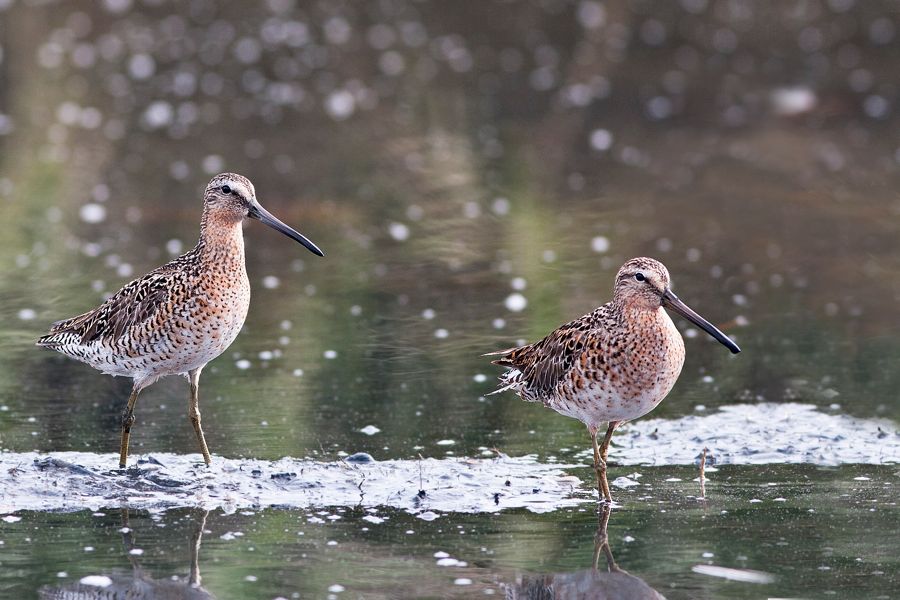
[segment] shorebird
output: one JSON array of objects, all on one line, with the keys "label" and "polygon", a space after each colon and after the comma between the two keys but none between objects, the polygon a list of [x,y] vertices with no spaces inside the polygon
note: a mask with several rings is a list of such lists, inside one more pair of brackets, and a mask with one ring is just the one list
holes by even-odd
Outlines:
[{"label": "shorebird", "polygon": [[[616,426],[649,413],[666,397],[680,374],[686,356],[682,337],[664,308],[671,309],[708,333],[735,354],[741,349],[721,331],[686,305],[671,291],[669,272],[663,264],[651,258],[639,257],[627,261],[617,273],[612,301],[577,319],[561,326],[538,342],[487,354],[501,357],[493,363],[509,368],[500,378],[500,386],[493,394],[512,389],[526,401],[539,402],[561,414],[578,419],[586,425],[591,436],[599,494],[607,502],[613,502],[606,477],[606,461],[609,444]],[[603,423],[608,425],[602,443],[598,444],[598,433]]]},{"label": "shorebird", "polygon": [[48,334],[36,341],[38,346],[49,348],[88,364],[106,374],[133,378],[133,387],[121,419],[120,468],[125,468],[136,400],[142,390],[164,376],[183,375],[190,381],[189,416],[205,463],[209,466],[211,459],[201,425],[199,406],[199,377],[204,366],[227,349],[241,330],[249,308],[250,288],[246,271],[242,225],[243,218],[256,219],[295,240],[317,255],[325,255],[313,242],[275,217],[258,203],[253,184],[244,176],[224,172],[212,178],[205,190],[199,242],[192,250],[126,285],[98,307],[84,314],[53,323]]}]

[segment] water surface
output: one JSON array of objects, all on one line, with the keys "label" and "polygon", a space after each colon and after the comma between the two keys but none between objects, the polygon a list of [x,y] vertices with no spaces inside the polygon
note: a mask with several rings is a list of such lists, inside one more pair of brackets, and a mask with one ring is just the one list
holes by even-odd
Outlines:
[{"label": "water surface", "polygon": [[[615,269],[630,256],[651,255],[668,265],[678,296],[737,340],[744,351],[735,357],[676,318],[686,337],[687,362],[676,388],[651,416],[671,425],[623,429],[611,476],[632,478],[639,486],[615,488],[623,506],[609,518],[610,547],[619,566],[668,598],[890,597],[896,588],[900,322],[900,185],[896,80],[900,26],[891,2],[548,2],[219,3],[104,2],[89,6],[50,2],[0,2],[0,434],[0,448],[12,459],[30,453],[88,452],[96,458],[118,450],[118,419],[130,385],[32,345],[52,321],[87,311],[126,282],[194,245],[202,190],[210,175],[229,169],[251,177],[263,205],[327,251],[323,260],[255,222],[246,228],[248,266],[254,297],[245,329],[232,347],[203,372],[200,404],[210,450],[224,460],[274,461],[286,456],[329,464],[365,451],[379,461],[530,456],[543,465],[585,465],[587,437],[582,425],[507,394],[489,396],[497,371],[481,354],[540,336],[609,299]],[[198,559],[204,589],[218,598],[461,596],[518,593],[540,577],[571,583],[592,566],[596,517],[587,483],[568,496],[579,501],[539,515],[518,507],[493,513],[447,511],[428,522],[395,506],[376,509],[382,524],[364,520],[366,509],[343,505],[209,512]],[[128,554],[119,503],[71,513],[18,510],[0,525],[0,596],[49,596],[89,575],[161,581],[189,576],[191,538],[200,518],[195,509],[131,510],[127,520],[143,555]],[[187,415],[187,381],[170,377],[141,394],[132,441],[134,456],[196,453]],[[768,443],[766,423],[748,422],[746,409],[809,406],[772,413],[775,424],[798,423],[798,445]],[[710,473],[705,502],[699,502],[694,458],[708,445],[721,455],[756,456]],[[863,425],[815,443],[815,427],[827,416]],[[761,572],[768,583],[725,580],[697,564]],[[727,438],[716,448],[716,428],[681,430],[691,419],[723,414]],[[662,435],[635,466],[626,451],[658,430]],[[6,467],[4,490],[13,488],[22,464]],[[573,466],[563,472],[589,483],[590,469]],[[467,564],[439,567],[436,551]]]}]

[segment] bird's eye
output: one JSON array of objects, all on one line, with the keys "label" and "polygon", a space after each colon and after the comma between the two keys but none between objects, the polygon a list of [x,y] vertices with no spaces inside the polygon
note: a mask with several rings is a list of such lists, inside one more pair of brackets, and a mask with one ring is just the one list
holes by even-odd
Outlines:
[{"label": "bird's eye", "polygon": [[227,194],[231,194],[232,192],[232,190],[230,186],[226,185],[223,185],[221,189],[223,193]]},{"label": "bird's eye", "polygon": [[640,272],[639,272],[634,275],[635,280],[642,282],[646,281],[646,278],[644,274]]}]

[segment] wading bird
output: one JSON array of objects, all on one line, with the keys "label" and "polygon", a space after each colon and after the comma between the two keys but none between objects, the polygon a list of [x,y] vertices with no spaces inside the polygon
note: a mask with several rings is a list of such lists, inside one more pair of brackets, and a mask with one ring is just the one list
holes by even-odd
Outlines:
[{"label": "wading bird", "polygon": [[[664,308],[672,310],[704,330],[735,354],[741,349],[716,327],[692,310],[671,291],[669,272],[663,264],[651,258],[639,257],[627,261],[616,274],[613,299],[592,312],[561,326],[536,343],[491,353],[487,356],[501,356],[493,363],[510,368],[500,376],[500,386],[493,394],[512,389],[526,401],[539,402],[561,414],[578,419],[586,425],[591,436],[598,487],[602,500],[613,502],[606,476],[606,461],[609,443],[615,428],[622,423],[643,416],[655,408],[671,390],[681,371],[685,356],[682,337]],[[602,442],[598,446],[598,433],[605,422],[608,426]]]},{"label": "wading bird", "polygon": [[245,217],[258,220],[300,243],[316,255],[325,256],[314,243],[276,218],[258,203],[253,184],[240,174],[224,173],[212,178],[205,190],[199,242],[192,250],[126,285],[98,307],[84,314],[54,323],[47,334],[38,340],[37,345],[49,348],[88,364],[106,374],[133,378],[133,387],[121,420],[120,469],[126,466],[130,433],[135,420],[134,409],[139,392],[160,378],[169,375],[184,375],[190,382],[189,418],[195,432],[204,461],[208,466],[211,460],[201,425],[199,406],[199,377],[206,364],[223,353],[235,339],[244,324],[250,302],[250,287],[246,271],[242,223]]}]

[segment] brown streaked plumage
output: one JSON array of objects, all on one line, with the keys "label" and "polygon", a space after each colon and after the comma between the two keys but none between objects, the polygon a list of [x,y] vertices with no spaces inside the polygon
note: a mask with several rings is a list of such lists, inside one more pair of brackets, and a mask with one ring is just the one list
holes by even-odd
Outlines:
[{"label": "brown streaked plumage", "polygon": [[278,220],[258,203],[252,183],[240,174],[224,173],[214,177],[206,187],[199,242],[192,250],[126,285],[98,307],[79,316],[54,323],[49,333],[38,340],[37,345],[49,348],[86,363],[106,374],[127,376],[133,379],[133,388],[122,417],[122,434],[120,448],[120,467],[125,468],[131,428],[134,422],[134,406],[140,391],[162,377],[179,374],[189,378],[191,390],[189,416],[205,462],[210,464],[210,456],[201,426],[198,395],[200,374],[205,365],[225,351],[242,328],[249,306],[250,288],[245,266],[242,220],[247,217],[259,220],[302,244],[313,253],[324,256],[321,250],[304,236]]},{"label": "brown streaked plumage", "polygon": [[[669,273],[663,264],[651,258],[640,257],[626,261],[617,274],[612,301],[575,320],[563,325],[538,342],[489,354],[501,356],[494,363],[510,369],[500,377],[501,385],[495,393],[511,389],[526,401],[539,402],[561,414],[579,419],[589,428],[594,451],[594,463],[600,495],[608,502],[612,501],[606,476],[606,457],[611,436],[618,425],[648,413],[664,399],[679,376],[684,360],[684,345],[680,334],[664,308],[668,308],[685,317],[714,337],[734,353],[740,352],[740,348],[719,330],[688,307],[671,291]],[[602,443],[598,445],[597,433],[604,422],[608,427]]]}]

